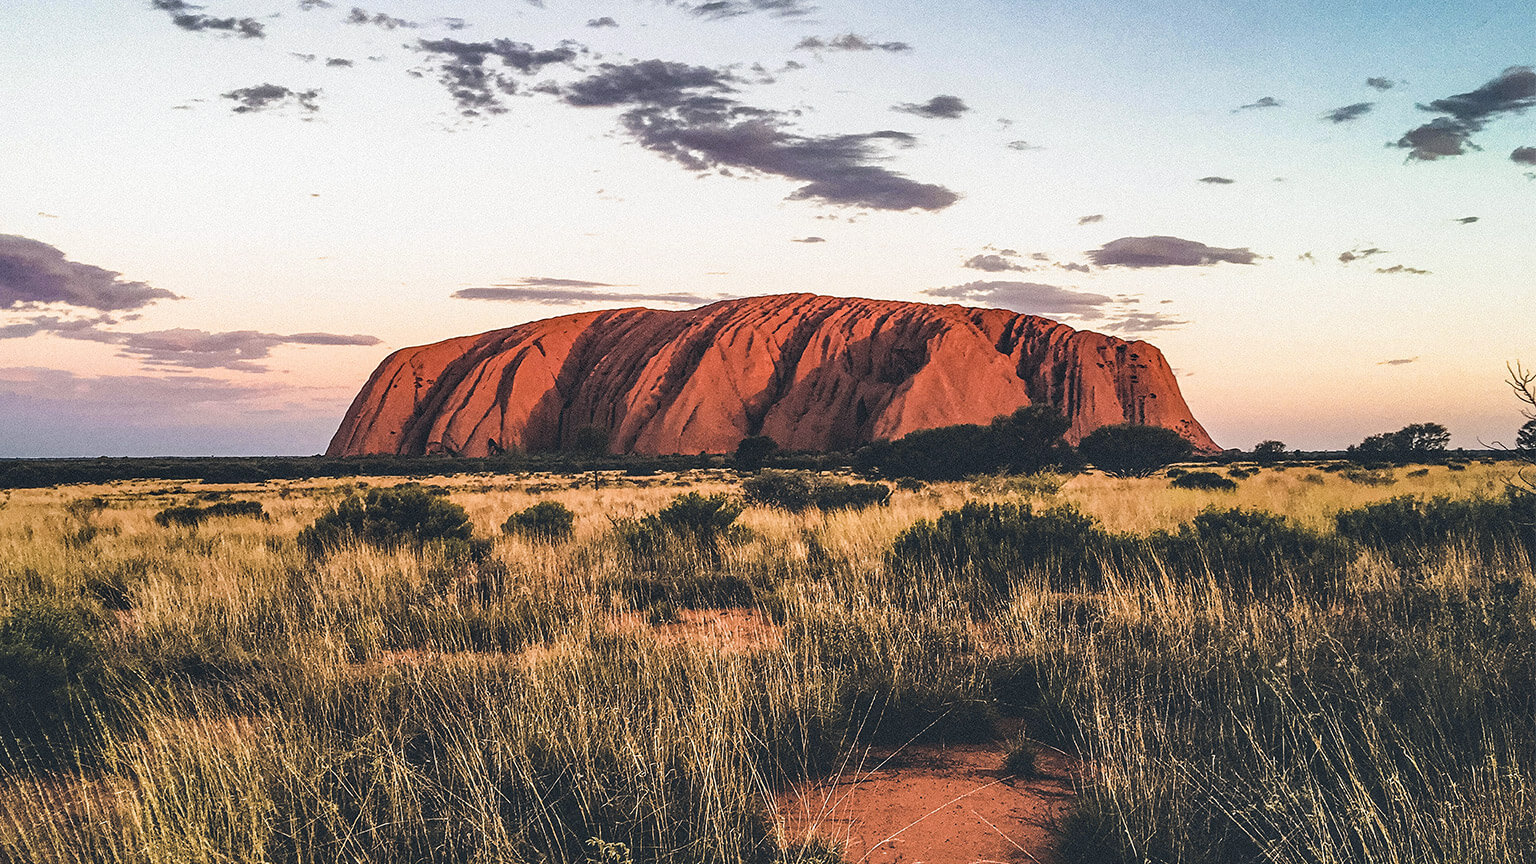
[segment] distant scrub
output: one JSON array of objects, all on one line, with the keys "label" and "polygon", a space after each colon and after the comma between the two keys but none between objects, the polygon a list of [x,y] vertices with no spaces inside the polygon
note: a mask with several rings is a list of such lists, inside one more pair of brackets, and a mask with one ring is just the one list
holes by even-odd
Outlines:
[{"label": "distant scrub", "polygon": [[157,513],[154,518],[155,523],[164,527],[173,525],[192,527],[212,518],[241,517],[268,518],[261,503],[254,501],[233,500],[217,502],[204,507],[195,504],[171,506]]},{"label": "distant scrub", "polygon": [[855,453],[854,466],[861,471],[875,471],[886,477],[907,477],[925,480],[959,480],[973,475],[997,473],[1033,473],[1050,468],[1071,468],[1079,464],[1075,454],[1063,437],[1071,423],[1052,406],[1023,406],[1010,415],[999,416],[986,425],[963,424],[916,431],[894,441],[872,443]]},{"label": "distant scrub", "polygon": [[[1173,478],[1170,485],[1175,488],[1185,489],[1224,491],[1235,491],[1239,485],[1233,480],[1211,471],[1196,471],[1184,472]],[[1240,469],[1234,469],[1231,473],[1235,476],[1244,477],[1248,476],[1246,472],[1240,472]]]},{"label": "distant scrub", "polygon": [[544,501],[512,514],[502,525],[503,533],[546,542],[560,542],[572,537],[575,515],[569,508],[559,502]]},{"label": "distant scrub", "polygon": [[473,538],[473,528],[463,507],[414,483],[391,487],[370,489],[363,495],[351,494],[298,534],[299,545],[312,555],[326,554],[351,542],[387,549],[410,545],[439,544],[454,558],[481,558],[489,551],[489,541]]},{"label": "distant scrub", "polygon": [[797,513],[813,508],[826,511],[845,509],[856,509],[889,503],[890,488],[883,483],[853,482],[803,472],[765,470],[743,482],[742,489],[747,498],[752,502]]}]

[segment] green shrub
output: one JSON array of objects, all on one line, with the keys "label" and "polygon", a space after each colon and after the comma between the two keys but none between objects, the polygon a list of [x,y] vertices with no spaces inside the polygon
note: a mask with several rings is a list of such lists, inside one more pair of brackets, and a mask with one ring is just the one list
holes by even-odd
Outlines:
[{"label": "green shrub", "polygon": [[[1233,480],[1211,471],[1202,471],[1183,472],[1173,479],[1170,484],[1173,488],[1224,491],[1235,491],[1239,485]],[[1234,469],[1231,473],[1235,476],[1248,477],[1246,472],[1240,473],[1240,469]]]},{"label": "green shrub", "polygon": [[466,511],[460,506],[415,484],[406,484],[393,487],[367,490],[364,496],[351,495],[329,510],[298,535],[298,543],[311,555],[321,555],[353,542],[389,549],[433,543],[443,545],[453,558],[481,559],[489,550],[489,542],[475,538]]},{"label": "green shrub", "polygon": [[1015,578],[1031,570],[1042,572],[1058,590],[1098,586],[1104,573],[1101,558],[1112,552],[1116,540],[1098,526],[1094,519],[1067,505],[1036,512],[1027,504],[1010,503],[986,504],[973,502],[941,514],[937,521],[922,520],[897,536],[886,556],[892,572],[915,577],[933,573],[972,575],[1002,592]]},{"label": "green shrub", "polygon": [[269,518],[260,502],[253,501],[233,500],[214,503],[205,507],[194,504],[167,507],[154,516],[155,523],[162,526],[177,525],[191,527],[196,526],[210,518],[249,517],[265,520]]},{"label": "green shrub", "polygon": [[615,529],[618,539],[634,557],[637,564],[648,569],[683,563],[690,552],[704,559],[707,564],[718,564],[724,544],[737,538],[739,531],[733,524],[744,508],[725,494],[706,496],[696,492],[689,492],[676,498],[659,512],[637,519],[616,523]]},{"label": "green shrub", "polygon": [[1175,575],[1188,579],[1200,578],[1207,569],[1218,584],[1240,598],[1272,596],[1292,586],[1299,593],[1323,597],[1331,596],[1340,587],[1350,555],[1346,544],[1334,537],[1311,531],[1282,516],[1258,510],[1210,508],[1172,533],[1155,534],[1149,541]]},{"label": "green shrub", "polygon": [[747,498],[753,502],[798,513],[813,507],[822,510],[857,509],[889,503],[890,488],[881,483],[847,481],[804,472],[766,470],[744,481],[742,488]]},{"label": "green shrub", "polygon": [[0,764],[47,764],[78,746],[88,747],[95,740],[97,729],[94,700],[104,693],[108,673],[95,632],[94,619],[82,608],[34,599],[15,605],[0,622],[0,727],[10,733],[0,749]]},{"label": "green shrub", "polygon": [[1127,423],[1100,427],[1083,438],[1077,447],[1080,455],[1095,467],[1112,476],[1121,477],[1146,477],[1173,463],[1189,458],[1193,450],[1191,443],[1169,428]]},{"label": "green shrub", "polygon": [[510,515],[501,528],[504,533],[552,543],[569,539],[573,532],[575,515],[569,508],[559,502],[543,501]]},{"label": "green shrub", "polygon": [[1431,553],[1442,551],[1455,544],[1464,543],[1483,554],[1491,556],[1513,547],[1524,548],[1528,554],[1536,553],[1536,508],[1532,503],[1532,496],[1511,492],[1502,498],[1457,500],[1441,497],[1422,499],[1411,496],[1402,496],[1340,512],[1334,517],[1337,532],[1386,557],[1399,568],[1412,568],[1423,564]]},{"label": "green shrub", "polygon": [[855,454],[854,467],[862,471],[877,471],[886,477],[909,477],[927,480],[958,480],[973,475],[1003,472],[1032,473],[1054,467],[1076,467],[1077,461],[1072,449],[1062,438],[1071,424],[1056,408],[1046,405],[1032,405],[993,419],[989,425],[965,424],[915,431],[895,441],[873,443]]}]

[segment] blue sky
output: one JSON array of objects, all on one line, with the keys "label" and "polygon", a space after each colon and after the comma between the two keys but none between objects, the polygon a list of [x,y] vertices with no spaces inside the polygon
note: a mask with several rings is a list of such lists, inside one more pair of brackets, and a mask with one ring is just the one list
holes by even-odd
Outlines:
[{"label": "blue sky", "polygon": [[[1536,43],[1536,9],[1527,3],[1091,3],[571,0],[301,4],[301,0],[10,0],[0,12],[8,49],[0,54],[0,353],[1,455],[318,452],[371,368],[391,349],[649,297],[657,308],[781,291],[1004,306],[1159,345],[1175,367],[1190,408],[1224,447],[1276,437],[1295,447],[1335,448],[1414,421],[1445,422],[1457,447],[1511,439],[1520,417],[1502,381],[1507,360],[1535,361],[1536,288],[1536,117],[1525,89]],[[1420,149],[1395,145],[1420,128]]]}]

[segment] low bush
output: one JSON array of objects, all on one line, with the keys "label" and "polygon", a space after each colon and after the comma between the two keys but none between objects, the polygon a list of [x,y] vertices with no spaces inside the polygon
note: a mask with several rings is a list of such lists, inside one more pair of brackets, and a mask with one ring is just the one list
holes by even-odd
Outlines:
[{"label": "low bush", "polygon": [[1039,777],[1040,773],[1037,763],[1035,745],[1021,735],[1007,742],[1007,753],[1004,759],[1003,772],[1006,776],[1024,779],[1034,779]]},{"label": "low bush", "polygon": [[1003,593],[1016,577],[1033,570],[1044,574],[1055,588],[1066,590],[1098,586],[1103,574],[1102,558],[1112,552],[1116,540],[1100,528],[1094,519],[1067,505],[1036,512],[1028,504],[1011,503],[985,504],[972,502],[941,514],[937,520],[921,520],[896,538],[887,554],[887,564],[894,573],[915,577],[936,573],[974,576]]},{"label": "low bush", "polygon": [[194,527],[211,518],[250,517],[265,520],[269,519],[261,503],[255,501],[232,500],[217,502],[204,507],[194,504],[170,506],[156,514],[154,518],[156,524],[165,527],[175,525],[179,526]]},{"label": "low bush", "polygon": [[49,764],[72,751],[89,750],[95,741],[98,729],[95,701],[106,691],[107,671],[92,616],[81,608],[33,598],[13,607],[0,623],[0,726],[8,730],[7,747],[0,747],[0,764]]},{"label": "low bush", "polygon": [[564,541],[572,537],[575,515],[569,508],[558,502],[544,501],[512,514],[502,525],[502,530],[505,534],[520,536],[535,540],[553,543]]},{"label": "low bush", "polygon": [[489,541],[473,537],[473,528],[464,508],[415,484],[370,490],[363,495],[351,495],[326,512],[298,535],[298,543],[311,555],[319,556],[352,542],[390,549],[407,545],[438,544],[444,547],[452,558],[480,559],[489,551]]},{"label": "low bush", "polygon": [[814,507],[821,510],[857,509],[889,503],[890,488],[882,483],[847,481],[804,472],[765,470],[745,481],[742,487],[747,498],[755,503],[799,513]]},{"label": "low bush", "polygon": [[[1170,484],[1173,488],[1202,490],[1225,491],[1235,491],[1239,486],[1234,480],[1212,471],[1201,471],[1185,472],[1174,478]],[[1235,476],[1245,477],[1249,474],[1235,468],[1231,473]]]},{"label": "low bush", "polygon": [[740,538],[740,529],[733,524],[744,508],[741,504],[724,494],[705,496],[695,492],[689,492],[676,498],[659,512],[637,519],[616,523],[615,529],[618,540],[633,556],[637,564],[651,571],[668,564],[686,563],[691,553],[710,565],[718,564],[724,544]]},{"label": "low bush", "polygon": [[1148,541],[1176,577],[1198,580],[1207,570],[1218,584],[1240,599],[1271,596],[1289,589],[1315,597],[1329,597],[1340,587],[1350,556],[1348,545],[1336,537],[1312,531],[1284,517],[1263,511],[1238,508],[1223,510],[1212,508],[1203,512],[1174,532],[1154,535]]},{"label": "low bush", "polygon": [[1334,517],[1337,532],[1388,558],[1397,567],[1414,568],[1425,563],[1429,556],[1457,544],[1463,544],[1485,555],[1494,555],[1515,548],[1523,548],[1527,554],[1536,554],[1536,507],[1533,496],[1513,491],[1504,497],[1457,500],[1441,497],[1423,499],[1412,496],[1402,496],[1340,512]]}]

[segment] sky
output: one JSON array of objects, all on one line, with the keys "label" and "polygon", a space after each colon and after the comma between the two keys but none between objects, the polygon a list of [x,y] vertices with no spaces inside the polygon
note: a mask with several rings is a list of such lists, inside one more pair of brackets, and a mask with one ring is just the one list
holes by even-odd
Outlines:
[{"label": "sky", "polygon": [[1457,448],[1512,442],[1522,417],[1506,383],[1506,363],[1536,360],[1536,6],[1525,0],[1298,2],[874,2],[846,0],[389,0],[5,0],[0,14],[0,382],[0,457],[320,453],[371,370],[392,350],[562,314],[635,305],[675,310],[733,297],[795,292],[1009,308],[1160,347],[1194,414],[1224,448],[1277,439],[1296,449],[1335,449],[1414,422],[1443,422]]}]

